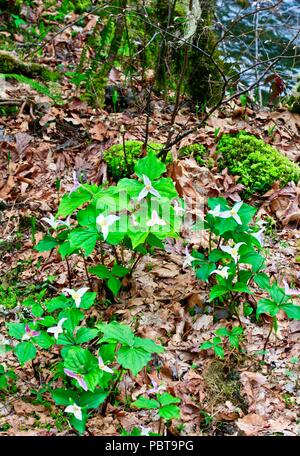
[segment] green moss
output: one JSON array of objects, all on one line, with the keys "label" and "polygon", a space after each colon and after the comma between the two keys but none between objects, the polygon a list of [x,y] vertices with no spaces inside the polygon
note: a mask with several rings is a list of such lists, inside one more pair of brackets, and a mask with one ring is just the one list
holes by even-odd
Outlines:
[{"label": "green moss", "polygon": [[[224,64],[221,57],[221,52],[213,50],[218,40],[218,36],[214,30],[214,16],[216,9],[216,4],[215,0],[208,1],[206,0],[200,0],[200,5],[202,12],[200,21],[198,22],[197,29],[193,37],[193,43],[195,47],[190,48],[188,60],[187,82],[186,89],[194,103],[202,110],[217,103],[221,99],[223,92],[223,82],[219,68],[225,72]],[[213,52],[213,61],[218,65],[216,66],[208,56]],[[204,51],[202,54],[198,49]]]},{"label": "green moss", "polygon": [[298,182],[300,178],[300,167],[291,161],[276,149],[263,141],[243,131],[235,135],[224,134],[221,138],[216,149],[219,154],[219,169],[227,168],[231,174],[240,176],[239,182],[245,186],[245,193],[248,195],[255,193],[263,194],[269,190],[275,181],[280,181],[282,187],[286,185],[291,181]]},{"label": "green moss", "polygon": [[[134,165],[136,161],[141,154],[142,146],[142,141],[128,140],[130,141],[125,141],[125,149],[126,153],[127,165],[125,160],[123,144],[117,144],[112,146],[104,152],[104,159],[107,164],[109,176],[117,181],[118,180],[125,177],[129,177],[134,171]],[[158,143],[149,143],[146,151],[152,150],[157,154],[163,147],[163,145]],[[167,157],[167,162],[171,162],[171,156]]]},{"label": "green moss", "polygon": [[182,147],[179,151],[179,158],[188,157],[193,157],[197,162],[201,166],[206,164],[206,162],[204,158],[205,154],[207,154],[207,149],[201,144],[195,143]]},{"label": "green moss", "polygon": [[26,63],[22,62],[19,58],[7,51],[0,50],[0,73],[7,74],[16,74],[31,78],[40,78],[45,81],[57,81],[60,77],[59,73],[51,70],[48,68],[46,66],[34,63]]}]

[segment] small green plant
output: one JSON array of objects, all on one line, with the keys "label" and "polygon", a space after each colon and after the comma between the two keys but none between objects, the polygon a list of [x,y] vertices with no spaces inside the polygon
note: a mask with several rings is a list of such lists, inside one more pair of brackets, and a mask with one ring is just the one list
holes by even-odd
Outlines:
[{"label": "small green plant", "polygon": [[278,150],[252,135],[242,131],[235,135],[226,134],[222,136],[218,144],[217,150],[219,154],[219,165],[220,169],[228,168],[231,174],[240,176],[240,181],[245,187],[246,195],[257,193],[262,194],[269,190],[275,181],[280,181],[281,187],[292,181],[298,183],[300,176],[300,167],[281,154]]},{"label": "small green plant", "polygon": [[[134,166],[136,162],[140,157],[142,152],[142,147],[143,143],[140,141],[136,141],[131,140],[125,141],[124,145],[122,144],[117,144],[112,146],[104,152],[104,159],[107,165],[109,174],[115,181],[125,177],[129,177],[133,174],[134,170]],[[163,144],[153,143],[149,143],[147,149],[148,151],[152,151],[157,153],[163,148]]]},{"label": "small green plant", "polygon": [[15,383],[17,379],[17,377],[15,373],[12,369],[6,369],[6,367],[4,364],[0,364],[0,391],[8,392],[9,391],[15,390]]},{"label": "small green plant", "polygon": [[[178,398],[177,398],[166,392],[161,394],[155,393],[155,399],[150,399],[146,397],[142,396],[132,403],[132,407],[133,406],[140,409],[156,409],[161,420],[164,420],[167,423],[174,419],[180,419],[180,408],[177,404],[182,401]],[[162,430],[162,421],[160,423],[160,433]]]},{"label": "small green plant", "polygon": [[188,157],[193,157],[197,162],[200,166],[205,165],[205,161],[204,157],[207,153],[207,149],[202,144],[194,143],[196,144],[191,144],[183,147],[179,150],[178,154],[179,158]]},{"label": "small green plant", "polygon": [[217,357],[224,359],[225,355],[225,351],[224,347],[228,344],[230,348],[239,349],[240,347],[241,338],[243,335],[243,328],[240,326],[236,326],[230,331],[227,327],[220,328],[214,332],[216,336],[211,340],[205,342],[200,346],[200,350],[205,350],[212,349]]}]

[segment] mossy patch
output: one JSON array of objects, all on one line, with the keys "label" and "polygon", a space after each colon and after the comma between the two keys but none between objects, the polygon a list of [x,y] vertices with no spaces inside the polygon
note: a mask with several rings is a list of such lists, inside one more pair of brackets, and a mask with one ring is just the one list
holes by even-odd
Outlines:
[{"label": "mossy patch", "polygon": [[205,155],[207,154],[207,150],[204,145],[198,143],[194,143],[183,147],[180,149],[178,154],[179,158],[189,157],[193,157],[197,162],[200,166],[204,166],[206,164]]},{"label": "mossy patch", "polygon": [[[104,160],[107,165],[109,175],[113,180],[117,181],[122,178],[127,177],[133,174],[134,170],[134,165],[141,154],[143,142],[141,141],[127,140],[129,141],[125,141],[125,155],[123,144],[117,144],[112,146],[104,152]],[[147,151],[153,150],[156,153],[160,153],[159,152],[163,147],[163,145],[158,143],[150,142],[147,147]],[[167,161],[170,161],[170,155],[167,159]]]},{"label": "mossy patch", "polygon": [[22,75],[29,78],[39,78],[45,81],[57,81],[60,77],[59,73],[51,70],[45,66],[40,64],[34,63],[26,63],[21,61],[18,57],[7,51],[1,50],[0,53],[0,73],[5,74],[15,74]]},{"label": "mossy patch", "polygon": [[254,193],[263,194],[269,190],[275,181],[279,181],[282,187],[292,181],[296,183],[300,180],[300,167],[291,161],[276,149],[268,144],[252,135],[250,135],[246,132],[242,131],[235,135],[224,134],[221,138],[218,144],[217,149],[219,156],[218,162],[220,170],[227,168],[231,174],[240,176],[239,182],[245,186],[245,197]]}]

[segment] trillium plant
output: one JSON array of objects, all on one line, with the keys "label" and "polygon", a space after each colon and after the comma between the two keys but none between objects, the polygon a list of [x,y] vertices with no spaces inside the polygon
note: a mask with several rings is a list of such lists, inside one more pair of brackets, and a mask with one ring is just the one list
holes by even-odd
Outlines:
[{"label": "trillium plant", "polygon": [[[118,181],[117,185],[103,186],[76,183],[71,192],[62,197],[56,214],[44,218],[48,232],[35,248],[39,252],[56,250],[67,265],[69,284],[57,297],[45,298],[45,294],[23,301],[24,310],[21,322],[7,322],[9,336],[17,341],[11,347],[22,366],[30,362],[35,373],[35,360],[44,350],[53,355],[51,380],[47,387],[56,405],[62,408],[70,424],[82,435],[88,427],[88,421],[94,411],[105,415],[108,404],[114,402],[118,392],[118,385],[126,375],[136,376],[150,364],[154,354],[158,357],[164,353],[164,347],[149,339],[139,337],[129,326],[113,321],[106,323],[96,317],[91,318],[91,309],[102,304],[109,294],[114,300],[129,280],[142,257],[164,248],[164,241],[179,237],[185,211],[183,201],[179,198],[172,179],[163,176],[167,167],[150,151],[147,156],[138,161],[134,166],[135,178],[125,178]],[[204,228],[209,234],[208,248],[200,252],[186,248],[183,269],[193,268],[198,279],[208,284],[210,288],[209,298],[214,308],[226,307],[234,319],[231,330],[222,327],[216,331],[212,340],[203,342],[201,350],[211,350],[222,359],[227,348],[239,350],[243,333],[242,308],[245,317],[251,316],[255,308],[257,320],[267,313],[271,322],[265,348],[272,331],[277,329],[277,313],[282,310],[289,318],[300,319],[300,307],[293,303],[292,297],[298,293],[285,282],[283,289],[264,272],[265,260],[263,254],[263,225],[252,222],[256,209],[242,202],[230,206],[223,197],[208,200],[209,207],[204,222]],[[179,399],[170,395],[165,385],[158,385],[153,380],[146,393],[130,405],[135,409],[155,409],[160,420],[160,434],[165,424],[180,417]],[[77,255],[82,258],[87,283],[75,287],[71,257]],[[135,435],[154,435],[148,429],[137,428]]]},{"label": "trillium plant", "polygon": [[154,353],[158,355],[164,353],[164,348],[151,340],[137,337],[130,327],[117,322],[105,323],[97,323],[92,327],[88,326],[84,312],[94,305],[96,294],[87,290],[81,297],[81,301],[78,306],[72,293],[64,294],[38,304],[29,299],[23,303],[34,318],[32,321],[26,321],[19,323],[7,323],[9,335],[18,341],[13,349],[21,365],[34,361],[40,350],[53,351],[53,356],[57,356],[57,348],[60,354],[55,365],[55,372],[54,379],[60,378],[64,387],[50,390],[53,399],[58,406],[62,406],[72,426],[80,433],[84,433],[87,421],[93,410],[99,409],[104,416],[107,405],[117,390],[117,385],[128,372],[135,377],[151,360]]},{"label": "trillium plant", "polygon": [[[164,348],[149,339],[138,337],[131,328],[116,321],[106,323],[89,319],[88,311],[103,298],[101,290],[110,290],[114,297],[120,292],[125,275],[130,277],[141,258],[157,249],[164,249],[164,240],[171,237],[178,237],[184,212],[183,202],[179,198],[172,180],[162,176],[167,169],[151,151],[146,157],[138,161],[135,166],[135,179],[121,179],[116,186],[101,186],[77,183],[69,194],[63,196],[56,214],[43,219],[49,232],[35,247],[39,252],[56,250],[67,263],[69,280],[69,287],[63,289],[59,296],[36,301],[31,298],[24,301],[24,319],[20,322],[7,324],[9,335],[17,341],[12,348],[21,365],[31,362],[34,369],[34,360],[44,350],[52,353],[55,360],[53,371],[53,382],[59,381],[59,388],[48,389],[57,406],[62,407],[71,425],[80,433],[84,433],[90,416],[96,409],[104,416],[108,404],[113,401],[117,393],[118,385],[125,375],[137,376],[140,371],[150,363],[154,353],[157,357],[164,352]],[[74,287],[70,259],[71,255],[81,255],[87,277],[87,286]],[[179,401],[164,394],[156,396],[160,415],[171,420],[171,412],[178,417],[178,410],[173,404]],[[99,294],[91,290],[91,276],[100,281]]]},{"label": "trillium plant", "polygon": [[[212,198],[208,200],[209,207],[204,222],[204,228],[209,234],[209,247],[203,252],[195,251],[191,252],[186,247],[186,257],[183,264],[183,269],[192,265],[198,279],[208,283],[210,287],[209,299],[214,309],[225,307],[242,327],[241,317],[247,317],[256,311],[256,317],[258,321],[261,315],[265,314],[271,317],[270,331],[265,344],[265,349],[272,331],[277,329],[277,315],[280,310],[284,311],[289,318],[300,320],[300,307],[291,301],[293,294],[289,292],[289,285],[284,281],[284,288],[280,287],[276,281],[271,281],[265,271],[265,259],[263,255],[264,233],[261,222],[257,223],[253,221],[256,209],[240,201],[231,208],[225,198]],[[218,356],[222,357],[224,353],[223,343],[220,337],[227,337],[232,347],[233,336],[238,336],[239,330],[235,328],[231,331],[237,334],[220,333],[211,341],[204,342],[200,349],[213,349]]]},{"label": "trillium plant", "polygon": [[[164,240],[171,237],[175,238],[179,236],[180,228],[184,214],[184,202],[179,198],[172,179],[167,177],[162,177],[166,170],[166,166],[150,151],[148,155],[137,162],[134,168],[136,179],[121,178],[116,186],[100,186],[84,184],[75,187],[71,192],[63,196],[56,215],[51,215],[43,220],[49,225],[49,233],[34,247],[41,252],[56,249],[63,259],[67,262],[70,288],[72,288],[72,273],[69,260],[72,255],[80,255],[84,262],[88,281],[91,285],[91,274],[99,278],[104,284],[104,288],[110,290],[114,297],[118,294],[121,289],[126,275],[131,276],[141,258],[157,249],[164,249]],[[89,269],[88,265],[92,260],[93,264]]]}]

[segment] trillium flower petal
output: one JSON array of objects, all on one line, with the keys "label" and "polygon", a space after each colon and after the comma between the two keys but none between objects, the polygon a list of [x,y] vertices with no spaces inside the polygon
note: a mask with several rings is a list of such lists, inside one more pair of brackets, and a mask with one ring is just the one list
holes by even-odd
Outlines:
[{"label": "trillium flower petal", "polygon": [[153,196],[160,197],[160,195],[158,191],[153,188],[152,183],[148,176],[144,175],[143,176],[144,187],[139,194],[137,199],[138,201],[139,202],[146,197],[149,193],[153,195]]},{"label": "trillium flower petal", "polygon": [[209,214],[210,214],[216,217],[220,216],[220,209],[221,209],[220,205],[217,205],[213,210],[209,210],[208,213]]},{"label": "trillium flower petal", "polygon": [[99,357],[98,355],[98,363],[99,369],[103,371],[108,373],[113,374],[113,370],[104,364],[103,360],[100,355]]},{"label": "trillium flower petal", "polygon": [[139,194],[137,199],[138,201],[139,202],[147,196],[148,192],[148,190],[144,187]]},{"label": "trillium flower petal", "polygon": [[192,262],[196,260],[196,258],[191,255],[190,254],[187,246],[185,249],[185,260],[184,260],[182,268],[184,269],[188,266],[192,266]]},{"label": "trillium flower petal", "polygon": [[83,377],[82,376],[78,376],[77,379],[77,380],[79,384],[83,389],[84,391],[88,391],[88,387]]},{"label": "trillium flower petal", "polygon": [[115,215],[108,215],[106,218],[106,220],[109,226],[110,226],[118,220],[119,220],[119,217]]},{"label": "trillium flower petal", "polygon": [[177,200],[175,200],[174,203],[174,209],[175,213],[177,216],[181,216],[185,211],[179,204]]},{"label": "trillium flower petal", "polygon": [[77,374],[71,370],[65,368],[64,371],[66,375],[72,378],[77,378],[78,374]]},{"label": "trillium flower petal", "polygon": [[99,215],[96,219],[96,224],[102,233],[104,239],[105,241],[107,237],[109,232],[109,228],[113,223],[119,219],[119,217],[115,215],[108,215],[106,218],[103,214],[99,214]]},{"label": "trillium flower petal", "polygon": [[289,285],[285,279],[283,281],[285,292],[286,295],[291,296],[299,296],[300,294],[300,290],[295,289],[291,289],[289,286]]},{"label": "trillium flower petal", "polygon": [[231,256],[232,251],[232,247],[228,246],[221,246],[221,250],[225,252],[226,253],[230,254]]},{"label": "trillium flower petal", "polygon": [[219,218],[226,218],[224,219],[232,217],[231,211],[223,211],[225,212],[220,212],[219,216],[221,217]]},{"label": "trillium flower petal", "polygon": [[264,244],[264,238],[263,234],[265,230],[264,228],[262,229],[257,232],[250,233],[248,233],[252,236],[257,239],[261,246],[265,245]]},{"label": "trillium flower petal", "polygon": [[99,214],[96,219],[96,225],[100,225],[100,227],[105,218],[103,214]]},{"label": "trillium flower petal", "polygon": [[101,228],[101,229],[104,241],[105,240],[106,240],[108,236],[109,232],[109,227],[110,226],[106,225]]},{"label": "trillium flower petal", "polygon": [[141,434],[141,436],[149,436],[149,432],[152,432],[152,429],[151,428],[147,428],[142,426],[140,426]]},{"label": "trillium flower petal", "polygon": [[83,287],[79,289],[78,289],[76,293],[81,297],[90,289],[87,287]]},{"label": "trillium flower petal", "polygon": [[40,332],[35,330],[30,329],[29,325],[27,323],[25,326],[25,333],[22,338],[23,342],[25,340],[29,340],[33,337],[36,337],[40,335]]},{"label": "trillium flower petal", "polygon": [[76,373],[71,370],[67,369],[64,369],[65,374],[70,377],[76,379],[81,387],[86,391],[88,391],[88,388],[86,383],[82,375]]},{"label": "trillium flower petal", "polygon": [[237,212],[240,210],[243,204],[243,201],[239,202],[234,205],[234,210]]},{"label": "trillium flower petal", "polygon": [[147,186],[152,185],[151,181],[149,177],[143,174],[143,181],[145,186]]},{"label": "trillium flower petal", "polygon": [[242,222],[238,214],[234,214],[236,215],[233,215],[234,220],[240,225],[242,225]]},{"label": "trillium flower petal", "polygon": [[159,218],[157,211],[153,210],[152,213],[151,219],[147,222],[147,226],[150,227],[155,226],[153,225],[158,225],[162,226],[166,225],[166,223],[163,219]]},{"label": "trillium flower petal", "polygon": [[80,407],[75,403],[72,405],[70,405],[65,408],[65,412],[68,413],[72,413],[78,420],[82,421],[82,411],[81,407]]},{"label": "trillium flower petal", "polygon": [[228,273],[229,267],[225,266],[227,267],[225,267],[218,269],[215,270],[210,273],[210,275],[215,273],[215,274],[219,275],[224,278],[227,279],[228,277]]},{"label": "trillium flower petal", "polygon": [[160,194],[157,190],[152,187],[150,190],[150,192],[152,195],[158,197],[159,199],[161,195]]}]

